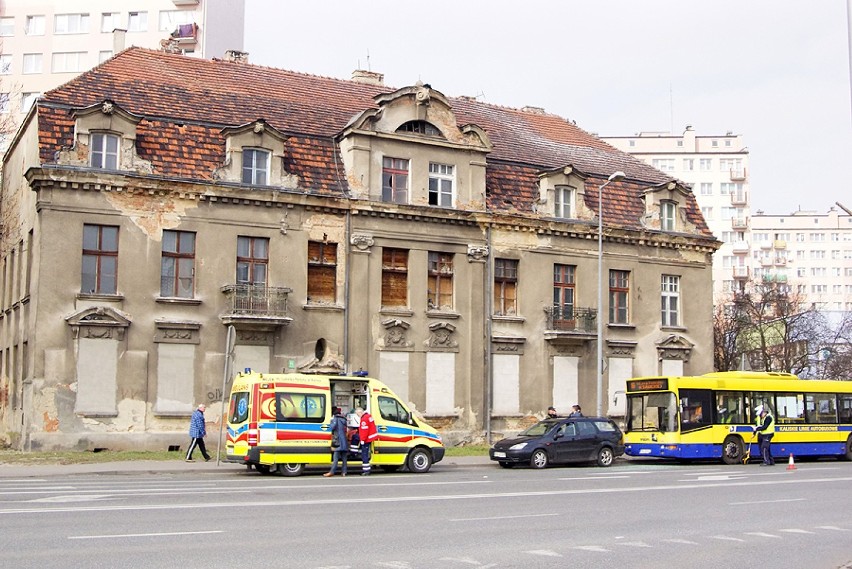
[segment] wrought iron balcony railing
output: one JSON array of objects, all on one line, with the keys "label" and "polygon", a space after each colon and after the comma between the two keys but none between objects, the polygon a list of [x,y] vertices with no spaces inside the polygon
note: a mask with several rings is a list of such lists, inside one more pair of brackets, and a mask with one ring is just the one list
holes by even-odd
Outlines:
[{"label": "wrought iron balcony railing", "polygon": [[222,290],[225,294],[228,301],[226,312],[237,315],[279,317],[287,317],[287,304],[288,294],[292,289],[284,287],[272,287],[261,285],[237,284],[224,286]]},{"label": "wrought iron balcony railing", "polygon": [[568,305],[553,305],[545,309],[547,316],[547,329],[552,330],[587,333],[596,333],[596,327],[597,309],[591,308],[579,308]]}]

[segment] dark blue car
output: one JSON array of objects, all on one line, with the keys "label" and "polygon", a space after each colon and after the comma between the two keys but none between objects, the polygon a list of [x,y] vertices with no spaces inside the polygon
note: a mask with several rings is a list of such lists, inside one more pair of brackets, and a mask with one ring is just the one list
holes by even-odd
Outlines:
[{"label": "dark blue car", "polygon": [[623,433],[614,422],[606,418],[594,417],[558,418],[544,420],[532,426],[515,437],[498,441],[489,450],[490,459],[496,461],[503,467],[510,467],[517,464],[528,464],[534,468],[544,468],[551,464],[560,464],[576,462],[595,462],[600,466],[610,466],[615,458],[624,453]]}]

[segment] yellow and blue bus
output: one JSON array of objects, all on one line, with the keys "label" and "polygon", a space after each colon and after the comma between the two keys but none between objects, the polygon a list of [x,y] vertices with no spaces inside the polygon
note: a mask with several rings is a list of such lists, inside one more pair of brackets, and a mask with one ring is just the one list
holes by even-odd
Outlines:
[{"label": "yellow and blue bus", "polygon": [[627,404],[625,438],[625,453],[630,456],[668,457],[681,460],[702,459],[720,459],[727,464],[745,462],[747,457],[759,457],[754,433],[755,418],[753,410],[760,405],[768,408],[776,423],[771,449],[773,457],[804,456],[815,457],[832,456],[852,461],[852,381],[816,380],[801,380],[792,374],[747,372],[717,372],[693,377],[642,377],[628,380],[626,392]]}]

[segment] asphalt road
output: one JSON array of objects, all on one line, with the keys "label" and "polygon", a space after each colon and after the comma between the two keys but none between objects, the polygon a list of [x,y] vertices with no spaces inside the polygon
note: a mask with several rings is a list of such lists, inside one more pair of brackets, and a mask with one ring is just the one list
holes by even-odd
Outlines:
[{"label": "asphalt road", "polygon": [[748,567],[835,569],[852,565],[852,463],[831,460],[801,463],[791,471],[783,463],[773,468],[711,464],[684,465],[647,461],[618,461],[613,467],[571,466],[543,470],[503,469],[478,459],[441,462],[425,475],[403,473],[324,478],[317,471],[297,478],[265,476],[236,467],[195,466],[171,470],[150,468],[99,472],[0,470],[0,568],[170,568],[223,567],[374,568],[413,569],[426,568],[687,567],[691,568]]}]

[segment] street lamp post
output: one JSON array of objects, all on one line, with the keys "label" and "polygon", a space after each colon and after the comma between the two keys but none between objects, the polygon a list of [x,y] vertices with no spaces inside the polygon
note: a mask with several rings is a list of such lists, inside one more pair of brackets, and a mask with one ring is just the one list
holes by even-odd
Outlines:
[{"label": "street lamp post", "polygon": [[598,296],[597,319],[597,406],[596,410],[598,416],[602,416],[603,412],[603,344],[604,334],[603,293],[604,287],[603,256],[603,213],[602,206],[603,202],[602,197],[603,189],[612,182],[620,181],[626,177],[623,171],[615,171],[598,189]]}]

